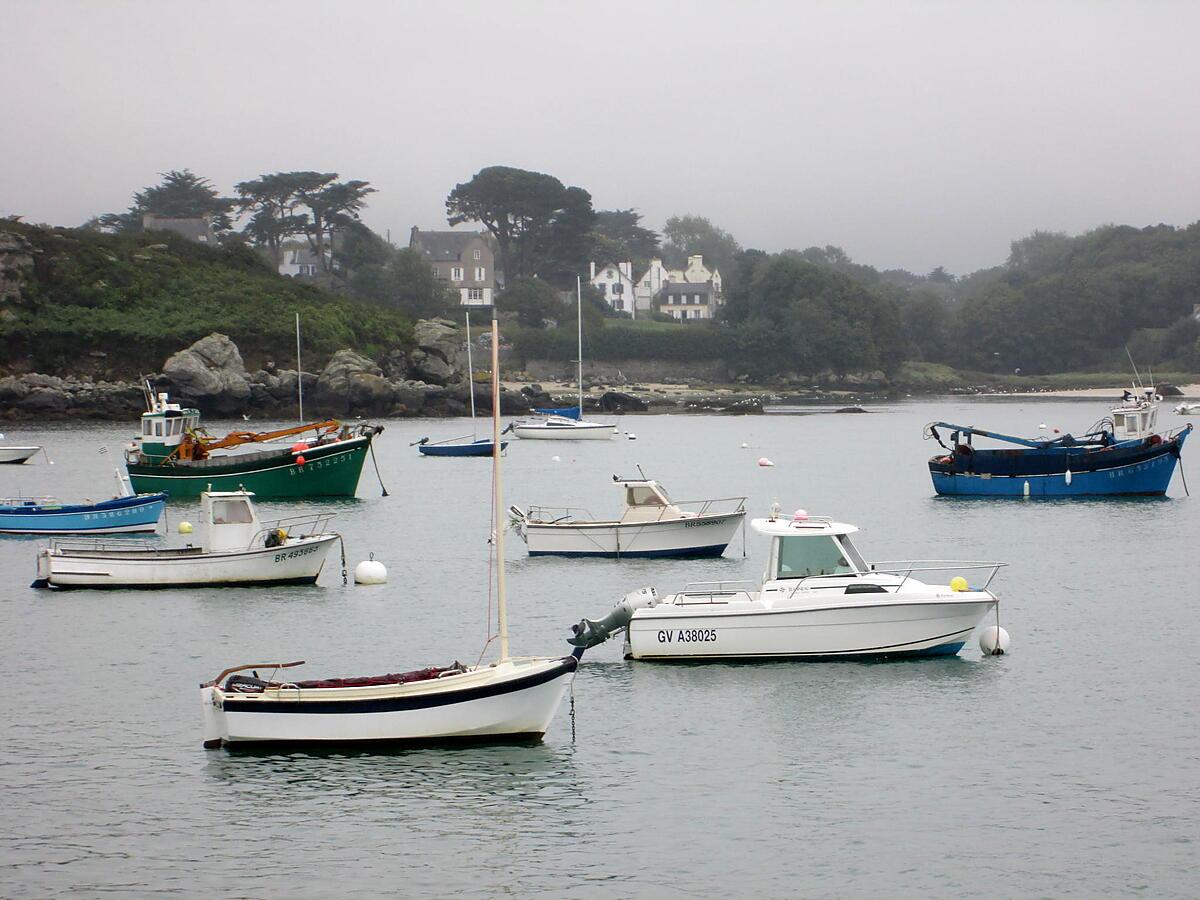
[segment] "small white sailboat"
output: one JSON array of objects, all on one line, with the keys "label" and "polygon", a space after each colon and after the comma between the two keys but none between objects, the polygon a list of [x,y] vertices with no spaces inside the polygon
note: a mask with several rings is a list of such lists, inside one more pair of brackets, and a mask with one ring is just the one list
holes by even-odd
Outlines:
[{"label": "small white sailboat", "polygon": [[697,501],[673,501],[657,481],[643,475],[636,478],[613,477],[613,483],[623,491],[624,507],[619,519],[599,520],[585,510],[532,506],[526,511],[514,506],[509,508],[514,526],[527,545],[530,556],[555,555],[578,557],[710,557],[722,554],[745,519],[745,496]]},{"label": "small white sailboat", "polygon": [[[680,592],[660,599],[650,588],[628,598],[603,620],[576,625],[573,644],[589,648],[622,628],[626,631],[625,656],[642,660],[690,660],[784,658],[814,659],[951,655],[957,653],[986,615],[997,608],[998,598],[988,588],[1002,563],[916,561],[867,564],[850,539],[857,527],[799,511],[790,519],[777,516],[752,521],[753,529],[771,539],[767,568],[761,583],[721,582],[688,585]],[[987,574],[984,584],[972,588],[960,574],[944,585],[919,581],[913,574],[935,571]]]},{"label": "small white sailboat", "polygon": [[615,433],[616,423],[587,422],[583,416],[582,343],[582,306],[581,279],[577,276],[577,329],[578,351],[578,407],[561,410],[546,410],[544,418],[519,420],[511,424],[510,428],[516,437],[524,439],[555,440],[609,440]]},{"label": "small white sailboat", "polygon": [[[307,744],[437,742],[460,740],[488,741],[542,738],[559,707],[583,649],[564,657],[518,657],[510,656],[504,566],[504,539],[500,451],[498,330],[493,308],[492,332],[493,420],[495,503],[492,510],[496,562],[499,659],[490,664],[444,666],[379,676],[298,681],[278,680],[279,672],[302,663],[238,666],[224,670],[218,677],[200,686],[205,748],[287,744]],[[248,670],[266,670],[266,678],[236,674]]]},{"label": "small white sailboat", "polygon": [[32,586],[42,588],[148,588],[311,584],[317,580],[329,550],[341,535],[324,530],[332,514],[294,517],[261,523],[248,491],[204,492],[201,497],[200,545],[166,549],[145,541],[54,541],[37,556],[37,577]]},{"label": "small white sailboat", "polygon": [[40,446],[17,446],[7,444],[4,440],[4,436],[0,433],[0,464],[22,464],[44,448]]}]

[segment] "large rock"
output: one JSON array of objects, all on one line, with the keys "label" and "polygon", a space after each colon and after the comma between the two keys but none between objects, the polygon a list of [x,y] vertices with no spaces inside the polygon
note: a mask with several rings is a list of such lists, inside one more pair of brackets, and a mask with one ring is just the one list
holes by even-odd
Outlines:
[{"label": "large rock", "polygon": [[613,391],[609,391],[602,395],[599,401],[599,407],[602,411],[611,413],[644,412],[648,410],[648,405],[642,400],[629,394]]},{"label": "large rock", "polygon": [[14,376],[8,376],[0,380],[0,404],[6,405],[13,404],[23,399],[29,392],[30,388],[20,379]]},{"label": "large rock", "polygon": [[348,349],[335,352],[317,380],[316,391],[317,400],[322,407],[339,413],[356,412],[367,414],[385,414],[395,402],[396,391],[395,386],[383,378],[382,371],[373,361]]},{"label": "large rock", "polygon": [[27,412],[41,414],[47,413],[54,414],[63,413],[72,407],[73,403],[70,395],[58,389],[47,387],[34,387],[19,403],[20,408]]},{"label": "large rock", "polygon": [[394,415],[407,416],[412,416],[421,414],[429,404],[446,396],[446,389],[440,386],[432,385],[420,381],[407,380],[393,384],[395,407],[392,411]]},{"label": "large rock", "polygon": [[464,352],[465,334],[453,321],[441,318],[426,320],[420,320],[415,324],[413,334],[414,342],[419,349],[433,354],[454,365]]},{"label": "large rock", "polygon": [[419,349],[411,351],[409,358],[409,372],[416,380],[444,386],[458,379],[458,373],[447,361],[434,353]]},{"label": "large rock", "polygon": [[239,410],[251,396],[250,385],[241,355],[233,341],[226,335],[214,333],[196,342],[188,348],[173,355],[164,364],[163,373],[180,398],[194,403],[204,411],[228,414]]}]

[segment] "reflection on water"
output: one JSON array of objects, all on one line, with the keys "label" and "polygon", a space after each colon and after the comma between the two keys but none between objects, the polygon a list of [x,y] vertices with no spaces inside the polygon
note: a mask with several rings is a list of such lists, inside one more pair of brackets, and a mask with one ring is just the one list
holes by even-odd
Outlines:
[{"label": "reflection on water", "polygon": [[[197,685],[230,664],[306,658],[308,677],[368,674],[476,658],[487,637],[488,466],[421,458],[407,444],[429,430],[423,422],[389,422],[378,456],[391,497],[381,498],[368,463],[358,499],[315,502],[345,537],[350,567],[372,552],[390,568],[388,585],[344,588],[334,564],[313,588],[57,593],[28,590],[40,539],[0,539],[0,705],[0,782],[7,826],[0,834],[0,895],[100,894],[582,896],[861,895],[881,888],[902,895],[1112,894],[1194,895],[1194,835],[1200,831],[1195,652],[1200,632],[1191,585],[1200,529],[1197,501],[1136,499],[1000,501],[932,497],[920,427],[930,419],[980,419],[997,430],[1028,433],[1041,421],[1088,418],[1078,404],[897,404],[886,416],[638,417],[638,442],[512,445],[504,470],[512,503],[566,501],[600,511],[617,505],[609,475],[641,465],[677,496],[747,496],[750,515],[762,515],[774,501],[859,524],[868,559],[961,557],[1009,562],[994,583],[1014,646],[1009,656],[985,660],[971,641],[959,657],[881,662],[666,665],[623,661],[619,639],[588,652],[574,682],[575,722],[564,705],[542,744],[408,748],[376,752],[227,753],[201,750]],[[691,581],[758,579],[765,547],[752,532],[722,560],[531,560],[516,537],[508,545],[511,627],[514,653],[564,653],[571,623],[606,613],[624,594],[648,584],[666,593]],[[120,447],[128,426],[55,426],[22,437],[50,448],[56,467],[0,467],[0,492],[89,496],[111,484],[111,462],[95,446]],[[263,518],[302,514],[303,503],[262,502]],[[196,503],[170,503],[171,532],[182,518],[196,519]],[[1200,484],[1192,453],[1182,460]]]}]

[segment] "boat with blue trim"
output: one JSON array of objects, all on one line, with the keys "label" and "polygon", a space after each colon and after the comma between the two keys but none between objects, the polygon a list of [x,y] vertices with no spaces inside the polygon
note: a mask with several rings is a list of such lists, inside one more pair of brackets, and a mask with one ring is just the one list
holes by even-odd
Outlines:
[{"label": "boat with blue trim", "polygon": [[43,535],[141,533],[156,531],[164,510],[167,496],[164,492],[118,497],[104,501],[64,504],[53,498],[29,498],[25,497],[0,499],[0,533]]},{"label": "boat with blue trim", "polygon": [[[925,427],[925,438],[936,440],[946,452],[931,458],[928,463],[935,491],[938,495],[1000,497],[1161,496],[1166,493],[1192,425],[1159,433],[1156,429],[1160,398],[1151,387],[1127,392],[1112,412],[1081,436],[1065,434],[1051,438],[1026,438],[948,422],[932,422]],[[1011,444],[1010,448],[975,448],[976,436]],[[939,429],[948,431],[947,443]]]}]

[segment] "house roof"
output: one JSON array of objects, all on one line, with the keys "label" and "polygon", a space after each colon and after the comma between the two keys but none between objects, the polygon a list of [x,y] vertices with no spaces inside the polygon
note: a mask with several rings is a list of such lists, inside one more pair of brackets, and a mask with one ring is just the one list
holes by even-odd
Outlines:
[{"label": "house roof", "polygon": [[410,240],[410,245],[432,261],[460,261],[464,252],[473,241],[483,237],[477,232],[443,231],[420,231],[414,228]]},{"label": "house roof", "polygon": [[713,294],[713,285],[708,282],[669,282],[663,289],[664,293],[669,295],[680,294],[693,294],[697,293],[706,294]]},{"label": "house roof", "polygon": [[148,213],[143,215],[143,228],[147,230],[162,230],[174,232],[194,241],[200,241],[202,237],[206,242],[214,239],[210,221],[206,218],[198,217],[171,217]]}]

